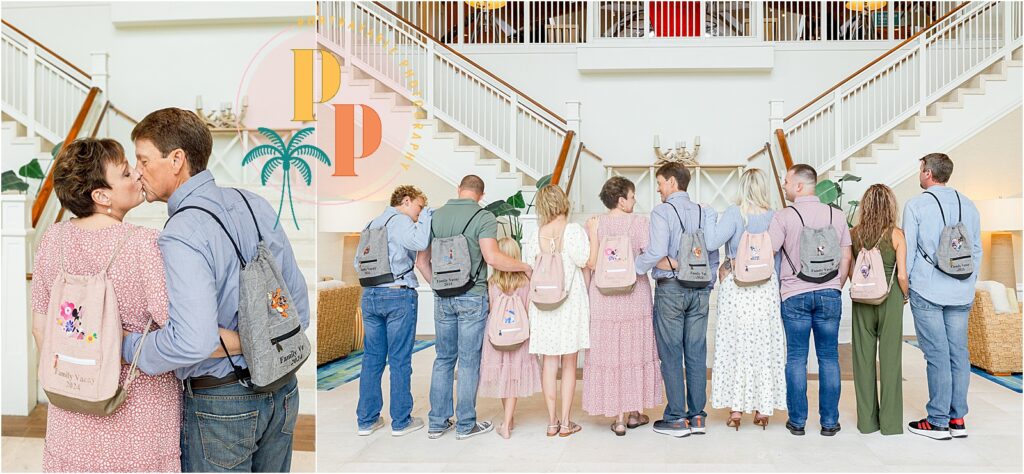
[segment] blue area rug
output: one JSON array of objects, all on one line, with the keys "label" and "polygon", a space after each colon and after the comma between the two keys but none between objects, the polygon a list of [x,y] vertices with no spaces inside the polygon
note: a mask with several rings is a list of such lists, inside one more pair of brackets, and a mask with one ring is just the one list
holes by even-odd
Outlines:
[{"label": "blue area rug", "polygon": [[[1022,374],[1014,374],[1007,376],[996,376],[988,373],[982,369],[981,369],[972,365],[971,372],[977,375],[1018,393],[1022,393]],[[904,341],[915,347],[920,348],[916,339],[909,339]]]},{"label": "blue area rug", "polygon": [[[363,351],[356,351],[343,358],[325,364],[317,368],[317,390],[322,391],[328,391],[358,378],[360,374],[363,355]],[[435,340],[415,340],[412,353],[415,353],[435,345]]]}]

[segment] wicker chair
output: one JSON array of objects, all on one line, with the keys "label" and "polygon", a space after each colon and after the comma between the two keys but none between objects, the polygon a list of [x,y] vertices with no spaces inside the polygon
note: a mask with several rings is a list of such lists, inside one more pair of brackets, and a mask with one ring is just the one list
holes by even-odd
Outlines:
[{"label": "wicker chair", "polygon": [[987,291],[978,290],[969,316],[968,329],[968,344],[970,363],[992,374],[1004,375],[1022,371],[1022,315],[1019,307],[1017,313],[995,313],[991,297]]},{"label": "wicker chair", "polygon": [[361,339],[361,335],[357,335],[357,326],[361,329],[360,301],[362,289],[357,285],[348,285],[335,281],[328,281],[318,283],[318,296],[317,329],[318,341],[317,362],[318,366],[345,356],[356,348],[356,338]]}]

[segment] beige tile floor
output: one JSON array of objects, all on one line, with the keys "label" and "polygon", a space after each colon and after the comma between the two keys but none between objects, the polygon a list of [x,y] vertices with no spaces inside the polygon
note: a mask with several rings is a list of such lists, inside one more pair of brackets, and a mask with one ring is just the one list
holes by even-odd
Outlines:
[{"label": "beige tile floor", "polygon": [[[42,459],[44,440],[40,438],[12,437],[4,436],[1,441],[0,449],[3,453],[0,471],[5,472],[40,472],[42,468]],[[316,453],[308,451],[293,451],[291,472],[314,472],[316,465]]]},{"label": "beige tile floor", "polygon": [[[677,439],[652,432],[649,425],[631,431],[624,437],[615,437],[609,430],[610,419],[588,416],[580,411],[581,383],[578,387],[573,417],[584,429],[570,438],[545,438],[546,412],[540,394],[520,401],[515,431],[509,441],[492,434],[458,442],[451,434],[437,440],[428,440],[425,430],[402,438],[391,438],[389,430],[381,430],[369,437],[356,437],[355,408],[358,396],[357,380],[327,392],[318,392],[317,461],[319,471],[386,471],[409,472],[466,471],[525,471],[529,472],[628,471],[659,472],[706,471],[804,471],[989,472],[993,471],[1022,472],[1022,399],[1021,395],[972,374],[969,398],[969,438],[938,442],[908,433],[898,436],[864,435],[857,432],[853,381],[843,381],[840,409],[843,431],[831,439],[817,434],[817,383],[809,382],[810,417],[806,437],[794,437],[784,429],[785,411],[777,412],[765,432],[752,425],[748,414],[738,432],[725,427],[726,410],[709,410],[708,435]],[[906,422],[924,417],[927,392],[923,355],[917,348],[904,345],[904,417]],[[414,416],[427,418],[429,377],[435,351],[431,347],[413,355]],[[479,418],[499,421],[502,412],[499,400],[479,399]],[[653,420],[660,417],[662,406],[647,411]],[[387,401],[388,373],[384,373],[384,394]]]}]

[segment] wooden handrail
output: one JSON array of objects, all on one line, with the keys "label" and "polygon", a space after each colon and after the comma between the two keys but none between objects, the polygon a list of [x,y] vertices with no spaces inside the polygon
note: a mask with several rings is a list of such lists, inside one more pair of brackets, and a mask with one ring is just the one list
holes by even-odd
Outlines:
[{"label": "wooden handrail", "polygon": [[559,185],[560,177],[564,169],[568,154],[575,132],[571,130],[567,131],[553,172],[550,184]]},{"label": "wooden handrail", "polygon": [[775,132],[776,137],[779,143],[780,149],[782,153],[785,165],[787,170],[792,167],[794,163],[789,149],[787,140],[784,131],[781,129],[776,129]]},{"label": "wooden handrail", "polygon": [[135,125],[139,125],[139,120],[136,119],[112,104],[108,103],[110,110],[131,122]]},{"label": "wooden handrail", "polygon": [[[80,133],[85,121],[94,102],[100,91],[98,87],[92,87],[86,97],[66,138],[63,143],[66,144],[74,140]],[[36,227],[42,213],[53,190],[53,173],[58,155],[50,168],[46,178],[41,187],[39,193],[40,198],[33,203],[32,216],[32,227]]]},{"label": "wooden handrail", "polygon": [[604,162],[603,158],[592,151],[588,148],[581,144],[581,147],[583,152],[588,154],[593,157],[599,161]]},{"label": "wooden handrail", "polygon": [[580,155],[584,147],[582,143],[577,147],[577,151],[570,173],[569,180],[566,187],[566,195],[570,192],[573,184],[576,172],[580,159]]},{"label": "wooden handrail", "polygon": [[[29,35],[25,33],[20,29],[14,26],[6,20],[0,20],[4,26],[6,26],[10,28],[33,43],[37,47],[43,50],[84,76],[91,81],[91,75],[53,51]],[[87,86],[84,82],[72,76],[75,81]]]},{"label": "wooden handrail", "polygon": [[770,144],[767,141],[763,149],[767,152],[775,179],[775,183],[779,194],[782,208],[786,208],[785,196],[784,191],[782,187],[780,176],[774,156],[771,150]]},{"label": "wooden handrail", "polygon": [[412,23],[377,0],[374,4],[396,18],[402,23],[428,38],[459,58],[490,77],[512,91],[518,96],[526,100],[560,122],[555,124],[561,131],[567,131],[560,125],[567,122],[566,120],[543,105],[531,97],[508,83],[493,73],[433,36],[418,26]]},{"label": "wooden handrail", "polygon": [[871,67],[884,59],[921,35],[930,30],[935,26],[970,3],[971,2],[963,2],[927,26],[898,44],[892,48],[831,87],[813,99],[784,118],[784,121],[788,121],[821,99],[856,77]]}]

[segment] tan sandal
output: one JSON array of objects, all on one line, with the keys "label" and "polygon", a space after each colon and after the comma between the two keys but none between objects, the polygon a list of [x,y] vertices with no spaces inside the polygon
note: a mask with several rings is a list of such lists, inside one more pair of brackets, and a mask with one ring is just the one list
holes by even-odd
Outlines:
[{"label": "tan sandal", "polygon": [[618,436],[625,436],[627,431],[627,427],[625,423],[616,421],[611,424],[610,429]]},{"label": "tan sandal", "polygon": [[[547,426],[547,430],[546,435],[549,437],[553,437],[559,434],[561,428],[561,424],[559,423],[555,423],[557,424],[549,425]],[[553,433],[552,429],[554,429]]]},{"label": "tan sandal", "polygon": [[561,437],[567,437],[578,432],[582,430],[582,427],[570,420],[567,424],[562,425],[561,429],[558,434]]},{"label": "tan sandal", "polygon": [[636,415],[630,414],[627,420],[626,428],[633,429],[647,424],[650,422],[650,418],[647,415],[641,414]]}]

